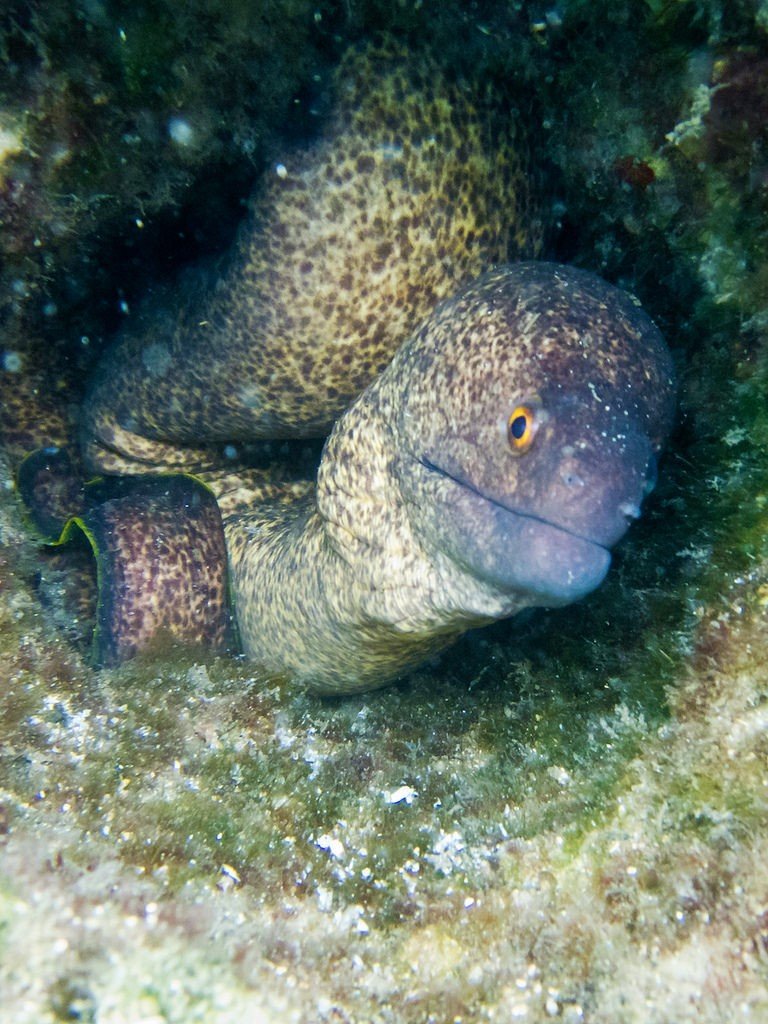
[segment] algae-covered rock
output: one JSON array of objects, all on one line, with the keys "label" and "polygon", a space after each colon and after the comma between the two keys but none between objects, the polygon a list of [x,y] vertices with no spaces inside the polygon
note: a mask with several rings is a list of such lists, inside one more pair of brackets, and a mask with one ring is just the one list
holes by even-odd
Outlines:
[{"label": "algae-covered rock", "polygon": [[[302,0],[289,0],[266,6],[245,2],[115,5],[100,2],[27,4],[10,1],[0,19],[0,227],[0,311],[5,321],[25,318],[17,345],[25,346],[30,324],[38,331],[61,335],[51,321],[76,306],[83,336],[102,325],[92,306],[104,304],[119,318],[120,303],[131,299],[132,287],[115,264],[139,251],[150,275],[168,256],[167,238],[194,247],[194,231],[215,233],[217,222],[231,223],[278,125],[302,132],[313,117],[310,107],[322,108],[322,76],[327,66],[325,34],[318,31],[321,9]],[[212,190],[204,189],[207,213],[197,225],[178,221],[179,208],[198,209],[197,184],[213,176],[229,185],[214,200]],[[315,75],[318,81],[316,105],[308,96]],[[302,89],[308,93],[303,103],[296,98]]]},{"label": "algae-covered rock", "polygon": [[[343,701],[320,701],[256,675],[241,661],[164,647],[119,670],[95,672],[56,622],[51,574],[22,518],[7,463],[0,474],[0,1010],[15,1021],[472,1021],[707,1022],[764,1020],[768,1012],[767,798],[768,388],[765,88],[768,34],[765,4],[705,2],[438,5],[370,3],[344,5],[154,5],[119,12],[98,4],[28,7],[3,23],[2,196],[30,196],[23,216],[4,214],[5,299],[12,314],[2,350],[23,350],[31,322],[75,381],[115,319],[114,307],[145,231],[200,227],[175,212],[216,200],[218,169],[242,159],[256,171],[266,152],[323,117],[322,78],[346,44],[386,28],[416,53],[430,42],[457,76],[476,71],[527,125],[539,195],[553,222],[547,253],[596,270],[639,294],[676,352],[681,383],[679,426],[646,514],[622,545],[605,586],[584,603],[474,636],[397,688]],[[83,260],[94,252],[110,255],[96,275]],[[301,114],[284,132],[281,121],[295,98]],[[67,157],[55,160],[57,130],[69,139]],[[192,249],[222,246],[205,229]],[[77,318],[93,297],[84,328]]]}]

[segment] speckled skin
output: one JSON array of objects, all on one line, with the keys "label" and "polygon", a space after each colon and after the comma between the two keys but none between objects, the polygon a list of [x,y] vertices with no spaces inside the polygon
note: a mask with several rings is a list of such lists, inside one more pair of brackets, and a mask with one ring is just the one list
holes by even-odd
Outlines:
[{"label": "speckled skin", "polygon": [[183,475],[146,479],[141,486],[124,497],[101,503],[68,524],[62,540],[80,529],[92,545],[101,581],[93,650],[99,665],[118,665],[163,636],[220,649],[230,638],[226,593],[226,551],[220,515],[213,494],[199,482]]},{"label": "speckled skin", "polygon": [[46,445],[64,446],[72,439],[74,432],[66,402],[61,400],[62,393],[66,396],[67,390],[45,366],[50,360],[49,353],[37,351],[31,354],[19,353],[20,366],[18,372],[0,368],[0,441],[4,452],[15,464],[37,448]]},{"label": "speckled skin", "polygon": [[477,96],[461,85],[451,85],[423,58],[415,68],[384,49],[351,54],[342,62],[336,87],[337,109],[321,140],[308,150],[288,155],[270,171],[224,270],[204,297],[188,285],[166,311],[145,313],[140,328],[120,340],[103,363],[86,404],[83,443],[86,462],[95,471],[130,473],[211,466],[217,458],[208,445],[245,439],[323,436],[352,399],[384,368],[401,342],[443,297],[493,264],[538,247],[538,229],[529,212],[528,189],[513,136],[511,114],[490,119]]},{"label": "speckled skin", "polygon": [[[567,604],[600,584],[610,563],[609,548],[623,535],[653,481],[655,458],[670,429],[674,402],[673,365],[658,330],[630,297],[588,273],[547,263],[521,263],[492,271],[443,304],[401,348],[390,365],[338,421],[326,445],[315,492],[287,507],[274,503],[226,518],[225,525],[237,619],[245,652],[273,673],[291,675],[321,693],[347,693],[389,682],[470,627],[510,615],[527,606]],[[511,450],[507,428],[510,413],[523,401],[536,408],[539,426],[532,445],[523,455]]]}]

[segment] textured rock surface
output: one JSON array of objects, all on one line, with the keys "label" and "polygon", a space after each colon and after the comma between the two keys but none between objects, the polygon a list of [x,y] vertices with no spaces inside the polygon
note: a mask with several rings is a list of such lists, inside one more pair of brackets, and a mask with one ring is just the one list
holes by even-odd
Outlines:
[{"label": "textured rock surface", "polygon": [[[605,1022],[764,1021],[767,1011],[766,605],[768,598],[765,266],[766,120],[740,116],[736,134],[726,131],[733,109],[759,110],[768,21],[764,3],[594,4],[572,0],[555,8],[490,3],[468,16],[453,6],[346,5],[333,30],[353,37],[385,23],[416,49],[429,33],[450,61],[475,66],[540,126],[539,156],[549,158],[546,193],[561,224],[552,251],[633,288],[657,319],[680,356],[683,419],[649,513],[623,545],[604,589],[583,604],[468,640],[401,688],[339,703],[313,700],[252,677],[242,663],[163,652],[119,671],[94,674],[55,627],[56,609],[39,605],[33,584],[41,569],[8,488],[0,504],[0,986],[13,1021],[302,1021],[549,1020]],[[60,313],[82,307],[82,266],[53,254]],[[114,249],[120,279],[96,299],[88,315],[113,302],[130,274]],[[328,56],[322,21],[334,12],[319,5],[305,36]],[[63,317],[72,364],[83,359],[76,318]],[[50,65],[35,80],[50,83]]]}]

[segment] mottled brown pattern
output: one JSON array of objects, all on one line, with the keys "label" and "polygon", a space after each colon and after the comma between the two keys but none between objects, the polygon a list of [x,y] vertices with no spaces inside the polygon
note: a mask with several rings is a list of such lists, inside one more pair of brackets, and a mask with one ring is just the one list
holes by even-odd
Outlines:
[{"label": "mottled brown pattern", "polygon": [[[649,464],[670,430],[674,400],[671,360],[658,331],[631,298],[587,273],[549,264],[521,264],[494,270],[439,307],[338,422],[327,443],[315,493],[287,508],[271,503],[225,520],[238,625],[246,653],[275,673],[291,674],[320,692],[341,693],[381,686],[469,628],[536,604],[566,604],[598,584],[608,565],[607,551],[639,512]],[[506,422],[517,402],[535,399],[542,424],[527,455],[514,455],[506,440]]]},{"label": "mottled brown pattern", "polygon": [[420,57],[417,69],[387,51],[349,54],[337,75],[337,110],[322,139],[305,152],[288,153],[267,175],[225,270],[205,297],[186,291],[168,313],[147,315],[141,331],[120,340],[101,368],[86,408],[85,455],[92,469],[131,473],[174,467],[210,467],[216,461],[210,443],[260,437],[322,436],[347,405],[386,365],[397,347],[440,298],[495,263],[539,245],[509,116],[494,128],[479,99],[468,87],[447,84],[438,70]]},{"label": "mottled brown pattern", "polygon": [[43,537],[49,540],[57,539],[69,518],[82,512],[85,506],[85,492],[79,466],[72,458],[72,448],[47,447],[38,449],[30,453],[18,466],[16,482],[19,492],[29,511],[32,521]]},{"label": "mottled brown pattern", "polygon": [[228,637],[229,621],[226,582],[226,554],[219,512],[213,495],[202,484],[188,477],[156,478],[146,481],[127,496],[107,501],[70,524],[69,532],[81,528],[93,545],[97,563],[99,600],[94,653],[98,664],[115,664],[132,657],[160,634],[214,648],[223,646]]},{"label": "mottled brown pattern", "polygon": [[[319,692],[342,693],[382,686],[467,629],[536,605],[563,605],[599,586],[609,566],[609,550],[636,517],[672,419],[673,389],[670,357],[656,329],[631,298],[583,271],[534,262],[500,267],[461,287],[492,264],[538,243],[510,133],[494,129],[468,90],[447,84],[432,67],[415,71],[386,53],[370,52],[348,57],[339,74],[337,114],[322,141],[274,168],[219,280],[201,301],[187,293],[178,313],[145,312],[142,329],[120,340],[102,365],[85,408],[84,453],[92,468],[129,473],[180,467],[203,472],[220,501],[236,617],[245,652],[273,674],[292,676]],[[213,502],[176,512],[170,494],[147,515],[146,502],[108,504],[92,515],[102,565],[100,644],[103,660],[119,660],[144,646],[158,630],[221,642],[225,552]],[[322,435],[348,405],[327,441],[314,490],[303,483],[275,484],[264,477],[234,475],[213,446],[230,441]],[[536,435],[523,455],[509,444],[508,419],[520,402],[531,410]],[[213,607],[213,634],[201,629]]]},{"label": "mottled brown pattern", "polygon": [[196,475],[215,495],[222,516],[248,511],[255,505],[266,503],[281,505],[292,504],[312,491],[313,483],[305,478],[294,479],[295,475],[288,467],[277,464],[266,469],[241,468],[237,471],[217,470],[200,472]]},{"label": "mottled brown pattern", "polygon": [[63,446],[71,442],[74,434],[71,409],[66,400],[68,382],[59,381],[56,376],[39,367],[45,363],[45,353],[30,352],[11,353],[19,360],[18,369],[11,371],[0,368],[0,444],[13,463],[17,463],[32,451],[40,447],[54,445]]}]

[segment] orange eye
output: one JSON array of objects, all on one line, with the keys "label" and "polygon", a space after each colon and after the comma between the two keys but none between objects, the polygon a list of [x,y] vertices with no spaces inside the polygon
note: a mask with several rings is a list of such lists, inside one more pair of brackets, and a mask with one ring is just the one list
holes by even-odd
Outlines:
[{"label": "orange eye", "polygon": [[520,454],[525,453],[531,446],[538,426],[536,410],[531,405],[519,405],[514,409],[509,418],[507,424],[508,441],[513,452]]}]

